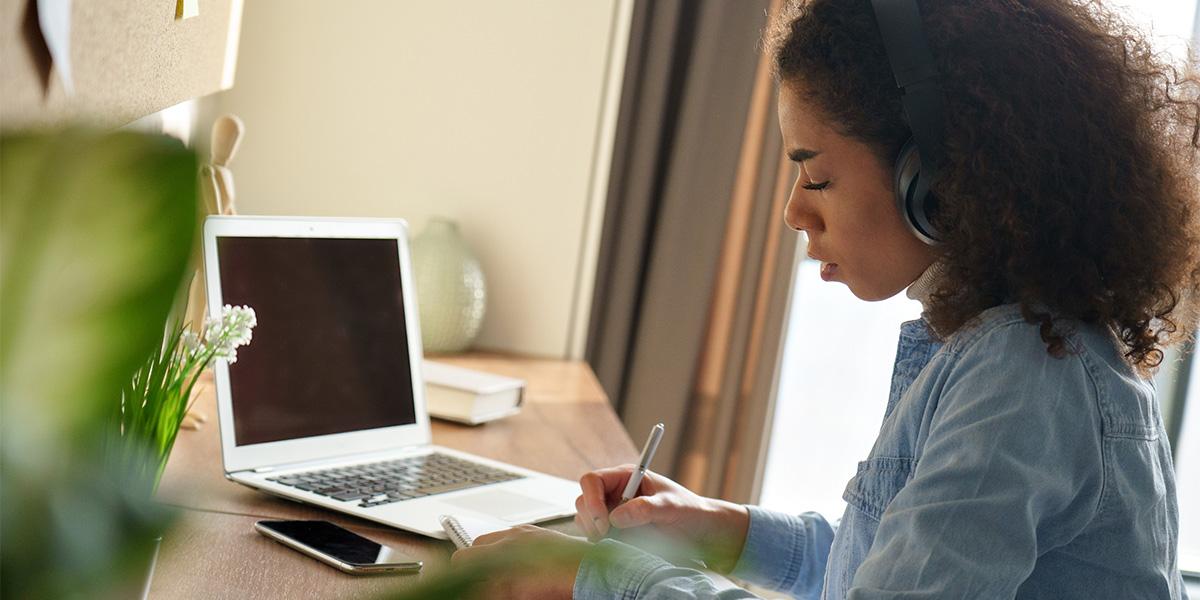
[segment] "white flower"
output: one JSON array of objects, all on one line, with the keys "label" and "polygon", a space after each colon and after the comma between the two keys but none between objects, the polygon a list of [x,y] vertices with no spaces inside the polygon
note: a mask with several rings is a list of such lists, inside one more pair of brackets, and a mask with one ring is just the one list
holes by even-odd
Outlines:
[{"label": "white flower", "polygon": [[181,336],[181,342],[185,352],[185,356],[190,358],[198,355],[204,350],[198,335],[191,331],[185,329]]},{"label": "white flower", "polygon": [[207,320],[205,324],[205,341],[209,347],[213,349],[215,357],[225,359],[231,364],[236,363],[236,349],[241,346],[247,344],[251,341],[253,327],[257,324],[256,314],[251,307],[224,305],[220,320]]}]

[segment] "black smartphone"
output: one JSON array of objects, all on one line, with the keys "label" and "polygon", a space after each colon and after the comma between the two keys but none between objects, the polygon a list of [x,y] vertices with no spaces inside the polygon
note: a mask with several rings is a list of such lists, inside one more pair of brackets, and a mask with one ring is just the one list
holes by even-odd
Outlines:
[{"label": "black smartphone", "polygon": [[263,535],[348,573],[359,574],[389,572],[415,572],[422,568],[423,563],[393,548],[380,544],[330,522],[317,520],[272,521],[265,520],[256,522],[255,529]]}]

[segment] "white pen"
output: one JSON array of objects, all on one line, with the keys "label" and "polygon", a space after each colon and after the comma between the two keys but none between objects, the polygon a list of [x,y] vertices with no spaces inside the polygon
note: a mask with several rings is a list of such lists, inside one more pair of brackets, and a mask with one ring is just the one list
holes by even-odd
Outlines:
[{"label": "white pen", "polygon": [[648,467],[660,442],[665,429],[663,423],[658,423],[652,429],[643,449],[636,469],[632,474],[623,492],[621,499],[622,504],[635,497]]}]

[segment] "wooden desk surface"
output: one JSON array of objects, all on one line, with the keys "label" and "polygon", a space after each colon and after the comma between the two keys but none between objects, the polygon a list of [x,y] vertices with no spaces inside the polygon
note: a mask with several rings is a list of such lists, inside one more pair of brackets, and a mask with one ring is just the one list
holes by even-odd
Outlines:
[{"label": "wooden desk surface", "polygon": [[[181,431],[157,495],[160,501],[185,509],[177,525],[164,538],[151,587],[151,598],[224,598],[361,597],[404,586],[441,570],[453,548],[449,542],[430,539],[353,517],[270,496],[224,479],[212,382],[205,382],[206,388],[197,402],[210,419],[199,431]],[[434,443],[571,479],[595,468],[637,461],[637,451],[586,363],[483,355],[439,359],[445,362],[525,379],[527,383],[525,406],[520,414],[475,428],[434,420],[431,427]],[[401,549],[426,562],[422,575],[376,576],[348,576],[263,537],[252,529],[258,518],[326,519]],[[570,518],[546,526],[577,534]]]}]

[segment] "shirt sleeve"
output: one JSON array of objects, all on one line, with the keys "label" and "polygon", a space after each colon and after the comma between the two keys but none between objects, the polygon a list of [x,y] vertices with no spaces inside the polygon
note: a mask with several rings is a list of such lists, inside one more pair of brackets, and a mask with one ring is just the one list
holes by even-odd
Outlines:
[{"label": "shirt sleeve", "polygon": [[815,598],[819,596],[834,534],[834,530],[822,515],[813,512],[805,513],[798,516],[770,511],[754,506],[747,506],[750,517],[749,530],[743,551],[731,575],[742,580],[774,590],[786,592],[797,598]]},{"label": "shirt sleeve", "polygon": [[[798,598],[816,598],[820,593],[825,568],[834,531],[823,517],[813,512],[797,516],[778,513],[747,505],[750,515],[750,524],[744,548],[731,576],[776,590],[785,591]],[[685,598],[726,600],[757,597],[744,589],[719,587],[703,572],[676,566],[641,550],[612,540],[604,540],[581,563],[574,590],[575,599],[607,598],[638,599]]]},{"label": "shirt sleeve", "polygon": [[1052,358],[1038,336],[1027,327],[1002,327],[990,332],[966,349],[949,372],[912,479],[901,489],[882,516],[871,549],[855,574],[847,597],[856,600],[883,598],[1012,598],[1032,571],[1039,555],[1074,538],[1097,512],[1103,480],[1102,444],[1095,387],[1080,354]]}]

